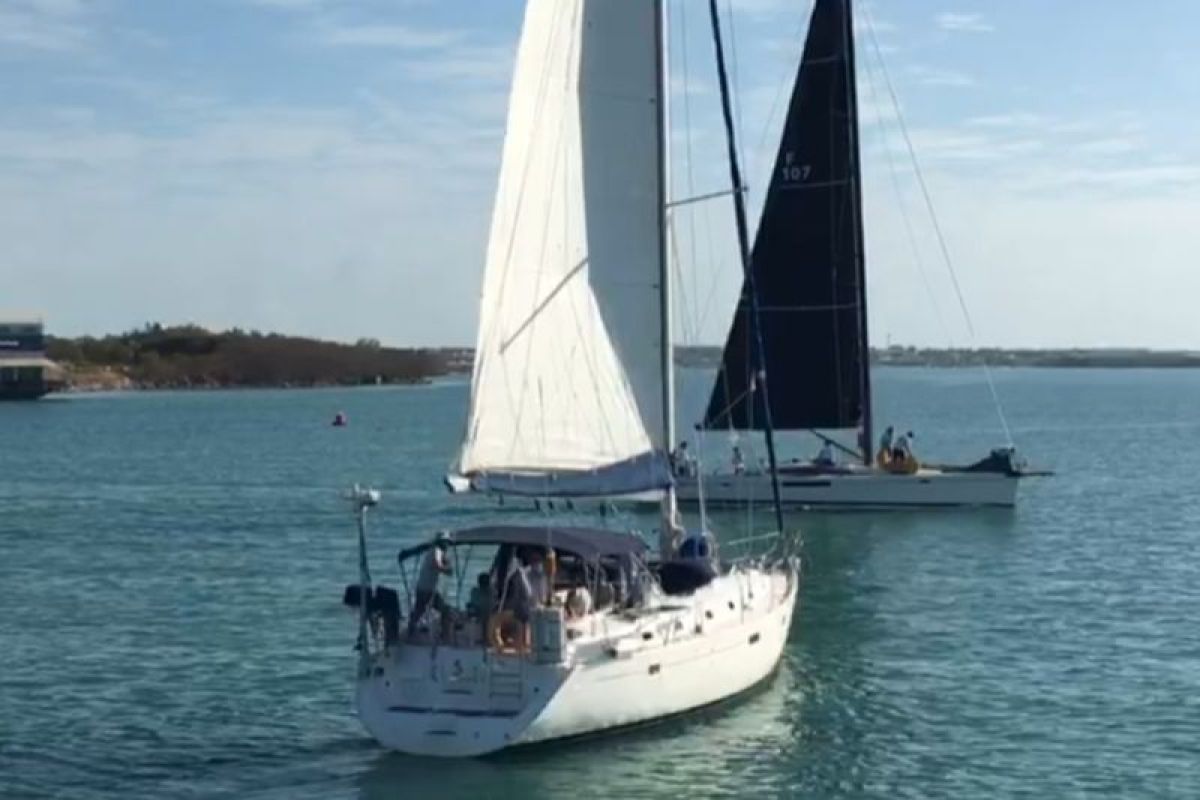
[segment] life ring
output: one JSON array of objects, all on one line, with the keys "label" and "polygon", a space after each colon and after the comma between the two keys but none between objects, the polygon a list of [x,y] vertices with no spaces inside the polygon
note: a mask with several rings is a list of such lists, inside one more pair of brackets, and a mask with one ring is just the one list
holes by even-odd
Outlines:
[{"label": "life ring", "polygon": [[[486,639],[489,646],[498,651],[523,651],[529,648],[529,627],[519,621],[512,610],[503,610],[490,615],[487,625],[487,634]],[[506,641],[504,635],[506,626],[516,626],[517,633],[514,639],[520,640],[516,642]]]}]

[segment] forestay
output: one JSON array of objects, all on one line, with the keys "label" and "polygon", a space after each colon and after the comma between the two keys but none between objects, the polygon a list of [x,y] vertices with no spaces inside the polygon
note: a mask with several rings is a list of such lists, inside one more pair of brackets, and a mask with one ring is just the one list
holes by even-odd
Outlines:
[{"label": "forestay", "polygon": [[662,300],[659,35],[658,2],[651,0],[529,0],[518,51],[501,167],[488,247],[468,426],[458,465],[461,473],[496,486],[515,472],[534,494],[554,483],[558,493],[569,494],[572,476],[584,479],[591,494],[619,484],[622,490],[661,487],[670,477],[665,468]]}]

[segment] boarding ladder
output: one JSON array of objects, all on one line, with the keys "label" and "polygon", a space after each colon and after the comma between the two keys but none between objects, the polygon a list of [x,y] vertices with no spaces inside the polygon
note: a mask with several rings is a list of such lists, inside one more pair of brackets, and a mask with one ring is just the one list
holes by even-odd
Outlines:
[{"label": "boarding ladder", "polygon": [[519,655],[510,655],[493,652],[488,656],[488,692],[490,700],[521,702],[524,694],[524,658]]}]

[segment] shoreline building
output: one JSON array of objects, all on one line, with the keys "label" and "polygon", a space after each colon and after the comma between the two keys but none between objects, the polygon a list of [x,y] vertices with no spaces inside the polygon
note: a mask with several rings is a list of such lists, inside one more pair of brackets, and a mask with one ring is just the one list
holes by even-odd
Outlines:
[{"label": "shoreline building", "polygon": [[37,399],[61,386],[61,369],[46,357],[44,327],[41,318],[10,315],[0,315],[0,400],[22,400]]}]

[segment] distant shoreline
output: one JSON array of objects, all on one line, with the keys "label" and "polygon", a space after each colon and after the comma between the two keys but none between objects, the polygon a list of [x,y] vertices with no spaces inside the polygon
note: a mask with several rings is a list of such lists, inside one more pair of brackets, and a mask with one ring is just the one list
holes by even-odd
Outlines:
[{"label": "distant shoreline", "polygon": [[[1134,368],[1162,368],[1167,369],[1200,368],[1200,351],[1165,351],[1127,348],[1067,349],[1025,349],[983,348],[975,349],[921,348],[895,346],[885,349],[872,349],[870,362],[875,366],[964,368],[988,366],[995,367],[1072,368],[1096,369],[1101,368],[1129,369]],[[720,364],[721,348],[713,346],[678,347],[675,356],[676,363],[683,366],[716,368]]]},{"label": "distant shoreline", "polygon": [[46,351],[55,373],[52,383],[56,391],[69,393],[127,391],[349,387],[365,385],[419,385],[462,369],[461,350],[384,347],[378,340],[363,338],[352,344],[234,329],[217,333],[195,325],[169,326],[151,323],[139,329],[100,338],[90,337],[69,338],[47,337]]},{"label": "distant shoreline", "polygon": [[406,387],[432,385],[440,376],[395,380],[379,383],[362,382],[350,383],[324,382],[308,383],[242,384],[151,384],[123,381],[118,378],[110,381],[98,381],[82,383],[74,383],[69,380],[65,384],[52,390],[57,395],[79,395],[113,393],[247,391],[262,390],[307,390]]},{"label": "distant shoreline", "polygon": [[[471,347],[391,348],[369,338],[350,344],[236,329],[216,333],[195,325],[167,326],[151,323],[140,329],[100,338],[84,337],[72,339],[47,337],[46,355],[55,363],[47,382],[58,393],[78,394],[91,392],[330,388],[369,385],[424,385],[440,377],[470,375],[475,358]],[[1200,368],[1200,351],[1117,348],[969,348],[925,348],[895,346],[871,350],[873,366],[942,368],[983,367],[1162,369]],[[715,346],[676,346],[676,366],[713,369],[719,366],[723,349]]]}]

